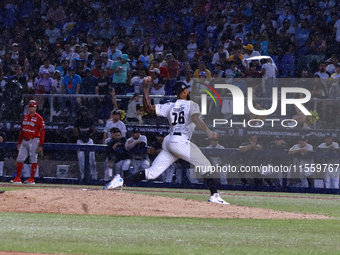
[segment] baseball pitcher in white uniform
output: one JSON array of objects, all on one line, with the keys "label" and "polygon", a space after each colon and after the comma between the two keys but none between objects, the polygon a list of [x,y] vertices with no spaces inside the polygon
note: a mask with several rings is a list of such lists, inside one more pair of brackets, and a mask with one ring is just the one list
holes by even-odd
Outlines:
[{"label": "baseball pitcher in white uniform", "polygon": [[[217,134],[211,131],[201,119],[201,115],[197,104],[190,100],[190,93],[187,86],[184,82],[176,82],[173,87],[174,94],[177,95],[177,101],[173,103],[151,105],[149,94],[150,88],[151,77],[147,77],[143,83],[143,102],[144,110],[150,114],[155,114],[158,116],[166,117],[169,121],[170,125],[170,133],[164,139],[162,146],[162,150],[153,162],[153,164],[148,168],[124,179],[124,180],[117,174],[113,179],[104,189],[111,189],[121,187],[125,181],[126,184],[138,182],[142,180],[153,180],[163,173],[170,165],[180,158],[196,166],[208,167],[205,169],[211,169],[211,164],[198,147],[189,140],[196,125],[210,138],[217,138]],[[209,178],[210,173],[203,173],[202,177],[209,188],[211,195],[208,201],[214,203],[229,204],[222,199],[218,193],[214,178]]]}]

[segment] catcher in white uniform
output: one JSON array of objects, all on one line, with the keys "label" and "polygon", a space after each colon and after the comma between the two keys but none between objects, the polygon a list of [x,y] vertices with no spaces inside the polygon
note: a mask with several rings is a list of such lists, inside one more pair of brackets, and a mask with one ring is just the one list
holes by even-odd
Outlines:
[{"label": "catcher in white uniform", "polygon": [[[147,77],[144,81],[143,86],[143,105],[146,112],[168,118],[170,125],[170,133],[165,138],[162,145],[162,150],[153,162],[152,166],[129,177],[124,180],[117,174],[114,178],[104,189],[111,189],[121,187],[124,182],[128,184],[138,182],[145,179],[150,180],[157,178],[160,175],[173,163],[180,158],[191,163],[196,166],[207,166],[206,170],[211,164],[196,145],[189,141],[192,133],[196,126],[203,130],[209,138],[216,138],[217,134],[211,131],[200,118],[199,106],[190,99],[190,93],[187,86],[184,82],[176,82],[173,87],[173,91],[177,96],[177,101],[173,103],[151,105],[149,94],[151,77]],[[218,194],[214,179],[209,177],[209,173],[201,176],[210,189],[211,195],[209,202],[224,204],[228,204]]]}]

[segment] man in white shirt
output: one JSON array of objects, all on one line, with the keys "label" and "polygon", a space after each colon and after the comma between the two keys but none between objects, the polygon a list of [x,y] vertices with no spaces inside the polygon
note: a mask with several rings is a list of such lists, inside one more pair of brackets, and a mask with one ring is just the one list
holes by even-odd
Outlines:
[{"label": "man in white shirt", "polygon": [[100,57],[100,58],[102,61],[102,67],[105,67],[107,70],[110,69],[113,62],[114,61],[108,58],[108,54],[105,52],[101,52]]},{"label": "man in white shirt", "polygon": [[319,65],[319,71],[314,73],[314,75],[317,75],[322,79],[328,80],[330,76],[326,71],[326,66],[325,62],[320,62]]},{"label": "man in white shirt", "polygon": [[43,63],[44,64],[40,66],[39,70],[39,74],[42,75],[43,71],[44,70],[48,70],[48,71],[50,75],[50,76],[54,76],[53,75],[55,71],[55,67],[54,66],[50,64],[50,60],[47,58],[46,58]]},{"label": "man in white shirt", "polygon": [[276,81],[276,76],[278,72],[277,68],[275,64],[271,58],[269,59],[261,59],[261,61],[262,67],[261,72],[263,79],[262,88],[263,86],[263,93],[264,97],[272,97],[272,88],[277,86]]},{"label": "man in white shirt", "polygon": [[259,52],[254,50],[254,48],[252,44],[247,44],[249,45],[243,46],[243,48],[245,52],[243,55],[242,62],[242,63],[245,67],[249,67],[249,62],[247,61],[246,60],[251,57],[258,56],[260,56],[260,53]]},{"label": "man in white shirt", "polygon": [[218,51],[213,55],[213,58],[211,63],[214,65],[216,65],[218,62],[219,64],[220,56],[223,52],[224,54],[225,52],[226,58],[227,60],[229,57],[229,53],[228,51],[224,49],[224,44],[220,44],[218,47]]},{"label": "man in white shirt", "polygon": [[108,138],[108,134],[113,127],[119,128],[119,129],[121,132],[122,137],[126,137],[126,133],[127,131],[126,126],[121,120],[120,122],[121,112],[118,110],[113,110],[111,113],[111,120],[107,122],[104,129],[103,140],[103,144],[105,144],[105,140]]}]

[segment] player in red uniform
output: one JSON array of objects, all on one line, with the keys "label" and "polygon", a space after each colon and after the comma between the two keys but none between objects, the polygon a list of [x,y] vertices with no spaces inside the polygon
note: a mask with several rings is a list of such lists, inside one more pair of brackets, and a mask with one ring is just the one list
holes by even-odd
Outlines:
[{"label": "player in red uniform", "polygon": [[20,178],[23,167],[23,163],[28,156],[30,160],[31,166],[31,174],[30,178],[23,183],[31,184],[35,184],[34,179],[35,174],[37,169],[37,161],[38,155],[43,149],[44,140],[45,136],[45,126],[44,119],[36,112],[37,108],[37,104],[34,100],[30,100],[28,104],[28,109],[29,113],[24,116],[21,125],[21,129],[19,135],[18,143],[17,148],[19,152],[17,159],[17,174],[15,178],[10,182],[15,183],[21,183],[21,178]]}]

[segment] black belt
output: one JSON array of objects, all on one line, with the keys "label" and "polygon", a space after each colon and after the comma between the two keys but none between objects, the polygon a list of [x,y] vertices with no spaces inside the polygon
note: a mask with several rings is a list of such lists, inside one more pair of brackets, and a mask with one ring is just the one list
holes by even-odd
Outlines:
[{"label": "black belt", "polygon": [[174,132],[176,133],[173,133],[173,135],[181,136],[182,134],[178,132]]},{"label": "black belt", "polygon": [[35,137],[33,138],[23,138],[23,140],[28,141],[39,137]]}]

